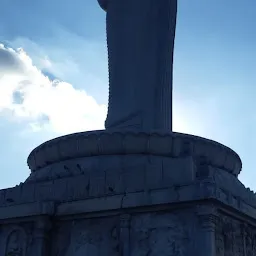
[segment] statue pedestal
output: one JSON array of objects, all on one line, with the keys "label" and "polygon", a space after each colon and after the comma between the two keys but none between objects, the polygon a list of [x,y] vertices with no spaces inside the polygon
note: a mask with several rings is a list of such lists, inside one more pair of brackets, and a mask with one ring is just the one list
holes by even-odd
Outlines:
[{"label": "statue pedestal", "polygon": [[[256,221],[256,200],[254,193],[244,188],[237,177],[241,169],[241,160],[234,151],[216,142],[194,136],[176,133],[148,133],[96,131],[69,135],[46,142],[32,151],[28,159],[28,164],[32,171],[26,182],[16,187],[0,191],[0,241],[3,254],[9,244],[10,227],[14,230],[17,225],[24,230],[24,237],[29,238],[38,226],[38,218],[45,217],[50,223],[53,229],[44,234],[43,240],[34,239],[25,241],[28,256],[34,255],[38,249],[43,254],[46,248],[51,248],[50,255],[78,255],[82,254],[97,255],[165,255],[206,255],[221,255],[225,252],[237,255],[246,248],[247,253],[256,253],[255,247],[251,246],[255,241]],[[39,242],[40,246],[32,245]],[[50,238],[44,240],[45,235]]]}]

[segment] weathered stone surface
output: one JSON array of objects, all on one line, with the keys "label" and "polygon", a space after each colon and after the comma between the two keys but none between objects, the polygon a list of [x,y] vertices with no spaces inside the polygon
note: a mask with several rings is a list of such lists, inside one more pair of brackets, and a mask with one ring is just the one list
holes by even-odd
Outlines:
[{"label": "weathered stone surface", "polygon": [[22,255],[27,255],[28,245],[28,235],[26,231],[22,226],[16,225],[9,225],[7,226],[2,228],[1,235],[1,241],[0,239],[1,244],[0,251],[0,255],[19,255],[24,256]]},{"label": "weathered stone surface", "polygon": [[119,234],[118,229],[119,222],[117,218],[110,218],[104,218],[96,219],[74,220],[72,224],[68,222],[58,223],[54,233],[53,238],[55,242],[52,248],[52,255],[64,255],[68,256],[83,255],[119,255]]},{"label": "weathered stone surface", "polygon": [[154,213],[152,214],[141,214],[133,217],[131,225],[131,255],[150,255],[154,256],[161,255],[165,256],[170,255],[188,255],[189,247],[189,240],[192,240],[188,233],[187,228],[184,224],[182,220],[174,213]]},{"label": "weathered stone surface", "polygon": [[251,225],[247,225],[243,220],[238,220],[224,215],[220,215],[217,221],[215,237],[216,241],[216,256],[229,255],[236,255],[240,256],[247,255],[255,255],[256,251],[256,227]]}]

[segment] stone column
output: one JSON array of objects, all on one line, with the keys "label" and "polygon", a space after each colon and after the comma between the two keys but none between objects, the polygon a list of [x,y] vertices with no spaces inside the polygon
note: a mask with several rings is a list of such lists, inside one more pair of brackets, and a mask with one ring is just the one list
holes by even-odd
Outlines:
[{"label": "stone column", "polygon": [[129,256],[130,254],[130,223],[131,217],[129,214],[125,214],[120,216],[120,239],[121,255],[124,256]]},{"label": "stone column", "polygon": [[109,105],[107,119],[105,125],[107,129],[125,129],[139,131],[171,131],[172,127],[172,94],[173,54],[176,23],[177,7],[177,0],[120,0],[116,1],[106,0],[98,0],[102,7],[107,9],[107,37],[109,61]]},{"label": "stone column", "polygon": [[200,228],[200,243],[198,243],[198,247],[199,253],[200,256],[216,256],[216,252],[215,235],[216,229],[217,211],[215,207],[211,205],[207,205],[203,206],[203,205],[198,207],[197,212],[199,218]]},{"label": "stone column", "polygon": [[49,242],[48,240],[49,236],[49,232],[51,228],[51,223],[48,216],[41,216],[36,220],[35,224],[33,238],[34,244],[33,251],[33,255],[40,256],[46,256],[50,255],[49,250],[48,252],[49,246]]}]

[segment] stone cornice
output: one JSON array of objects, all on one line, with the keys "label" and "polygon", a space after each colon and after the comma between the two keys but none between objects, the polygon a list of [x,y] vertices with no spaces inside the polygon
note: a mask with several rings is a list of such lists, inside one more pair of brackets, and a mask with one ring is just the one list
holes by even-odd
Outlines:
[{"label": "stone cornice", "polygon": [[107,155],[143,154],[170,157],[180,157],[185,155],[189,155],[193,156],[195,160],[201,161],[214,167],[220,168],[236,176],[240,173],[242,166],[239,156],[231,149],[217,142],[191,135],[176,133],[167,133],[155,132],[151,133],[141,132],[119,132],[97,131],[85,132],[63,136],[46,142],[37,147],[29,155],[27,163],[32,172],[36,171],[42,168],[52,164],[71,159],[94,156]]},{"label": "stone cornice", "polygon": [[[62,216],[66,216],[75,214],[92,213],[103,211],[105,213],[110,210],[121,210],[134,209],[138,207],[163,207],[171,206],[173,204],[177,205],[183,203],[187,204],[197,202],[198,206],[196,209],[198,216],[213,216],[217,217],[218,213],[216,210],[218,210],[222,204],[224,211],[234,208],[241,218],[249,219],[247,218],[255,219],[256,213],[256,209],[249,206],[248,201],[246,202],[239,198],[239,204],[237,204],[232,200],[221,198],[219,193],[220,189],[216,186],[217,193],[215,197],[215,202],[219,201],[219,204],[213,207],[212,199],[214,199],[212,196],[204,196],[198,189],[198,184],[195,183],[188,186],[173,188],[169,188],[157,190],[153,190],[149,193],[145,194],[145,191],[139,192],[122,194],[92,198],[79,198],[63,202],[56,202],[52,201],[40,202],[35,198],[33,203],[27,203],[22,201],[21,204],[11,205],[0,205],[0,222],[12,218],[17,218],[42,215],[53,216],[51,215]],[[121,217],[128,217],[123,219],[125,220],[130,216],[125,214]],[[208,206],[204,206],[204,205],[208,200]],[[235,197],[234,195],[230,194],[230,197]]]}]

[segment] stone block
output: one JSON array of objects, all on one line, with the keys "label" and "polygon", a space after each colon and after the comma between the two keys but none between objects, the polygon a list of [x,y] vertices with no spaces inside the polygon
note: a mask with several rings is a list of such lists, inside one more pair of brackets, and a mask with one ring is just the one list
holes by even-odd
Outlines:
[{"label": "stone block", "polygon": [[147,157],[147,163],[155,165],[162,166],[162,161],[163,157],[162,156],[150,155],[148,156]]},{"label": "stone block", "polygon": [[45,149],[43,145],[39,150],[38,148],[38,154],[37,152],[35,161],[37,166],[40,167],[44,167],[46,165],[45,160],[45,155],[44,153]]},{"label": "stone block", "polygon": [[140,133],[142,134],[127,133],[124,137],[124,142],[125,152],[131,152],[134,154],[144,153],[147,152],[148,148],[148,137],[146,134]]},{"label": "stone block", "polygon": [[53,199],[54,197],[54,182],[52,181],[48,181],[50,182],[45,182],[37,183],[35,187],[35,200],[38,201],[48,201]]},{"label": "stone block", "polygon": [[68,164],[67,166],[68,161],[65,161],[60,163],[54,164],[52,166],[52,175],[53,179],[58,179],[68,177],[71,175],[71,169],[70,171]]},{"label": "stone block", "polygon": [[219,189],[218,192],[218,199],[224,203],[228,203],[228,195],[227,191],[223,190],[224,189]]},{"label": "stone block", "polygon": [[136,207],[140,207],[146,205],[148,201],[148,198],[145,192],[138,192],[136,193],[129,193],[123,197],[121,207],[123,208]]},{"label": "stone block", "polygon": [[131,154],[133,155],[126,155],[122,156],[122,163],[121,161],[122,168],[129,168],[134,167],[136,166],[146,164],[144,163],[148,162],[148,156],[137,154],[139,155],[135,155]]},{"label": "stone block", "polygon": [[80,175],[80,176],[69,178],[67,180],[68,184],[72,183],[73,184],[74,192],[73,197],[74,195],[73,200],[80,200],[85,199],[89,197],[89,176],[87,175]]},{"label": "stone block", "polygon": [[180,185],[184,185],[193,182],[195,178],[195,171],[193,158],[190,156],[186,157],[178,158],[175,159],[169,158],[164,158],[163,161],[163,182],[165,186]]},{"label": "stone block", "polygon": [[95,157],[87,157],[85,158],[81,158],[78,163],[84,174],[85,173],[93,173],[99,170],[100,170],[100,156],[99,158]]},{"label": "stone block", "polygon": [[104,196],[105,194],[105,179],[106,181],[105,175],[92,175],[94,176],[90,176],[89,187],[89,196],[92,197],[97,197]]},{"label": "stone block", "polygon": [[116,152],[119,152],[121,154],[125,152],[123,141],[123,139],[124,135],[120,133],[115,133],[110,136],[108,135],[110,134],[102,134],[99,139],[99,151],[104,154],[116,154]]},{"label": "stone block", "polygon": [[69,139],[69,136],[65,137],[62,138],[62,139],[58,141],[58,145],[59,155],[61,158],[61,159],[66,160],[72,158],[76,152],[77,145],[76,144],[76,140],[73,140],[72,143]]},{"label": "stone block", "polygon": [[121,170],[122,166],[123,160],[125,156],[116,155],[110,156],[100,156],[99,159],[98,169],[102,171],[111,171],[116,172]]},{"label": "stone block", "polygon": [[150,200],[152,204],[165,204],[170,203],[177,202],[179,197],[177,190],[176,190],[173,188],[167,188],[169,189],[165,189],[155,190],[150,192],[150,196],[151,200]]},{"label": "stone block", "polygon": [[80,200],[88,197],[89,195],[90,183],[88,174],[84,174],[86,175],[81,175],[73,177],[70,177],[65,179],[67,183],[67,188],[66,197],[67,201],[78,200]]},{"label": "stone block", "polygon": [[24,203],[28,203],[35,202],[35,186],[37,186],[33,183],[25,183],[20,187],[22,187],[21,192],[21,201]]},{"label": "stone block", "polygon": [[145,188],[145,172],[146,168],[145,165],[138,165],[140,166],[129,167],[131,168],[126,168],[122,171],[121,176],[123,180],[124,184],[125,192],[130,192],[143,191]]},{"label": "stone block", "polygon": [[118,195],[114,196],[97,198],[93,198],[85,200],[82,200],[65,203],[58,205],[56,215],[60,216],[71,215],[81,214],[95,212],[104,211],[109,210],[120,209],[122,204],[123,195]]},{"label": "stone block", "polygon": [[51,176],[51,168],[52,170],[51,166],[46,166],[48,167],[44,167],[40,169],[35,172],[36,176],[36,178],[37,182],[46,181],[46,180],[50,180]]},{"label": "stone block", "polygon": [[222,146],[216,145],[213,150],[211,156],[212,161],[216,163],[214,164],[219,167],[223,167],[225,162],[226,154],[226,149],[221,147]]},{"label": "stone block", "polygon": [[91,156],[96,155],[99,153],[98,142],[98,137],[95,133],[95,135],[90,134],[90,136],[84,136],[78,137],[77,142],[77,147],[79,147],[79,153],[81,157],[84,156]]},{"label": "stone block", "polygon": [[5,203],[8,204],[19,204],[21,199],[21,186],[15,186],[17,187],[10,188],[5,190]]},{"label": "stone block", "polygon": [[182,150],[183,143],[182,145],[182,140],[179,136],[175,136],[174,138],[173,136],[172,145],[172,155],[173,157],[177,157],[181,155],[179,154],[181,154],[183,149]]},{"label": "stone block", "polygon": [[183,185],[185,186],[181,186],[177,188],[176,189],[178,196],[179,200],[182,201],[192,201],[194,200],[196,196],[196,192],[197,192],[195,189],[194,185]]},{"label": "stone block", "polygon": [[53,163],[57,161],[58,161],[59,157],[59,148],[55,145],[49,144],[51,145],[47,145],[47,164]]},{"label": "stone block", "polygon": [[206,153],[205,152],[207,151],[208,147],[206,143],[206,141],[202,141],[202,140],[198,138],[194,138],[194,154],[197,156],[206,156]]},{"label": "stone block", "polygon": [[68,187],[67,188],[68,180],[70,179],[66,178],[62,178],[54,180],[54,190],[53,194],[54,200],[59,201],[65,201],[67,199]]},{"label": "stone block", "polygon": [[63,166],[63,168],[66,172],[66,177],[74,176],[78,176],[82,174],[83,174],[84,171],[83,170],[80,162],[78,161],[66,161]]},{"label": "stone block", "polygon": [[162,164],[159,165],[155,164],[148,164],[146,167],[145,173],[146,181],[146,185],[145,185],[147,189],[151,190],[152,189],[157,189],[163,187],[163,171]]},{"label": "stone block", "polygon": [[226,157],[224,163],[224,168],[228,170],[234,170],[235,168],[236,161],[234,160],[236,160],[234,154],[228,153],[227,152]]},{"label": "stone block", "polygon": [[150,137],[149,142],[150,153],[152,154],[161,155],[171,156],[172,154],[172,140],[173,140],[172,136],[161,136],[152,134]]},{"label": "stone block", "polygon": [[107,171],[106,172],[106,177],[105,190],[106,194],[111,195],[117,194],[121,194],[124,193],[125,190],[124,181],[120,171],[114,170],[109,170]]}]

